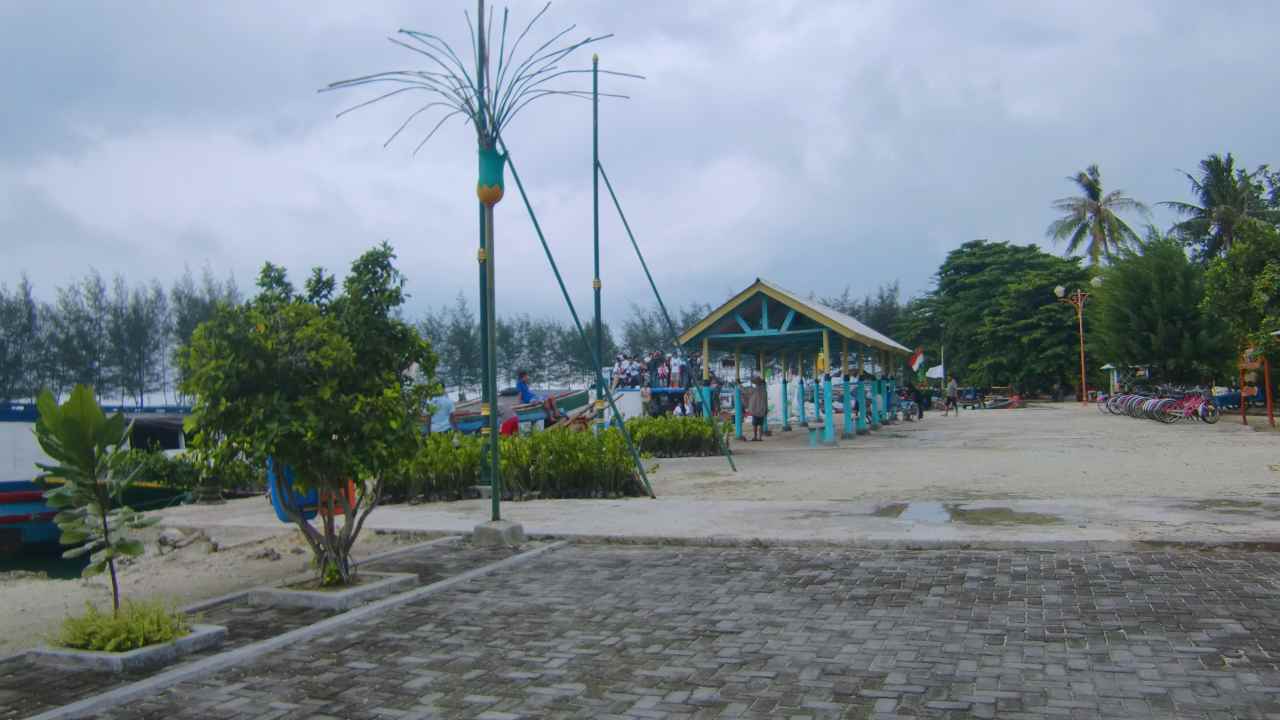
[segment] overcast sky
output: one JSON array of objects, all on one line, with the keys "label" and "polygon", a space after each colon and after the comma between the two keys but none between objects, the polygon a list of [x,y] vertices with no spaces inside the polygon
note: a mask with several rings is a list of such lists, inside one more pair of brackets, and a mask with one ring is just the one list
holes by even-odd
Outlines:
[{"label": "overcast sky", "polygon": [[[908,296],[924,290],[947,251],[973,238],[1042,243],[1053,199],[1073,192],[1064,177],[1097,162],[1106,185],[1147,202],[1189,198],[1179,168],[1191,170],[1208,153],[1230,151],[1249,166],[1279,161],[1280,23],[1275,2],[983,2],[557,1],[533,33],[539,39],[576,22],[572,37],[616,33],[598,47],[602,67],[645,74],[646,81],[604,79],[604,89],[632,97],[601,102],[601,156],[668,303],[719,302],[760,275],[799,291],[864,293],[897,278]],[[0,281],[12,286],[25,270],[42,296],[90,269],[169,284],[185,265],[231,275],[247,290],[265,259],[288,266],[297,281],[314,264],[341,271],[359,252],[384,239],[393,243],[409,281],[412,314],[476,291],[475,135],[460,123],[447,125],[414,157],[411,152],[430,123],[416,125],[386,150],[381,144],[416,105],[391,100],[335,120],[337,111],[371,96],[369,92],[317,93],[328,82],[382,70],[423,67],[425,60],[385,41],[400,27],[439,33],[467,53],[466,0],[412,0],[381,2],[0,0],[0,108]],[[505,136],[580,310],[589,313],[591,270],[591,104],[558,96],[529,107]],[[496,209],[499,311],[567,317],[509,174],[508,196]],[[630,301],[649,302],[647,285],[606,193],[601,205],[605,317],[620,322]],[[527,20],[543,3],[511,3],[512,20]]]}]

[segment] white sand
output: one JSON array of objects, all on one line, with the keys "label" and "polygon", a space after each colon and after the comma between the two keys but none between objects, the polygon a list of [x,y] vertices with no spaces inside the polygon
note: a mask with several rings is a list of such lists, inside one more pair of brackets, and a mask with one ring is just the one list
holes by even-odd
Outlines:
[{"label": "white sand", "polygon": [[[170,602],[176,607],[258,585],[275,582],[308,569],[311,552],[299,534],[282,524],[257,528],[220,529],[210,534],[224,549],[210,553],[210,542],[203,540],[160,556],[156,542],[160,527],[149,528],[138,535],[146,541],[146,554],[118,572],[122,599],[134,598]],[[81,613],[88,602],[107,608],[111,601],[110,580],[106,574],[87,579],[57,580],[0,574],[0,656],[43,642],[66,615]],[[357,556],[366,556],[393,546],[422,540],[405,535],[376,534],[366,529],[357,542]],[[249,557],[271,547],[281,555],[279,560]]]}]

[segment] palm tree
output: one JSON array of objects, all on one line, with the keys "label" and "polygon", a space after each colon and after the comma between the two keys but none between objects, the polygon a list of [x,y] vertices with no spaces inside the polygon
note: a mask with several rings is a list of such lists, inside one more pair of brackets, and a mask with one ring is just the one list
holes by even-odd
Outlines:
[{"label": "palm tree", "polygon": [[1171,231],[1188,244],[1200,246],[1200,255],[1206,259],[1228,251],[1240,229],[1255,222],[1277,222],[1279,213],[1268,208],[1255,174],[1234,167],[1234,157],[1229,153],[1224,157],[1214,153],[1200,162],[1200,178],[1183,171],[1199,204],[1172,201],[1160,203],[1187,219],[1174,225]]},{"label": "palm tree", "polygon": [[1073,254],[1084,245],[1091,264],[1096,265],[1104,258],[1109,260],[1123,247],[1141,242],[1134,230],[1118,216],[1117,212],[1134,211],[1145,215],[1148,211],[1144,204],[1127,196],[1120,189],[1104,194],[1098,165],[1092,164],[1086,170],[1066,179],[1078,186],[1083,195],[1061,198],[1053,202],[1053,207],[1064,214],[1048,226],[1047,234],[1057,242],[1067,240],[1067,255]]}]

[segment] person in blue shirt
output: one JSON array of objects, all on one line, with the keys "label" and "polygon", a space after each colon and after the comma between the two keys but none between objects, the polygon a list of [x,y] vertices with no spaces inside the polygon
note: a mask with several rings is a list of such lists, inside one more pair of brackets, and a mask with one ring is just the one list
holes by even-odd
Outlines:
[{"label": "person in blue shirt", "polygon": [[560,417],[553,398],[545,397],[533,392],[529,384],[529,373],[522,369],[518,374],[518,379],[516,387],[521,403],[526,404],[540,402],[545,410],[547,418],[546,422],[556,422]]}]

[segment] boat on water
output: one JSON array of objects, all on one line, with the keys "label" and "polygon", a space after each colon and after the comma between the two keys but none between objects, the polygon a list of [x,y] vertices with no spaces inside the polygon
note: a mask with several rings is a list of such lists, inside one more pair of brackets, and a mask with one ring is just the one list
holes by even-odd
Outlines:
[{"label": "boat on water", "polygon": [[[57,512],[48,507],[43,498],[47,485],[36,481],[39,471],[35,463],[54,464],[41,450],[34,434],[37,413],[33,403],[0,404],[0,555],[15,554],[27,547],[57,544],[59,532],[52,519]],[[129,446],[136,448],[152,448],[158,445],[164,452],[178,452],[186,448],[183,420],[190,409],[182,406],[162,406],[135,408],[103,405],[105,413],[123,412],[133,423]],[[182,493],[175,489],[136,483],[125,494],[124,503],[136,509],[155,507],[173,502]]]}]

